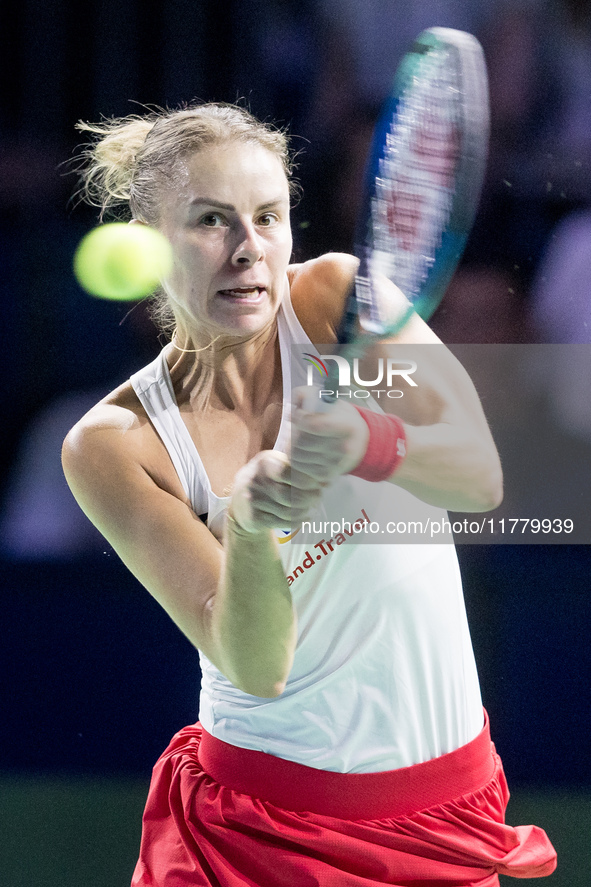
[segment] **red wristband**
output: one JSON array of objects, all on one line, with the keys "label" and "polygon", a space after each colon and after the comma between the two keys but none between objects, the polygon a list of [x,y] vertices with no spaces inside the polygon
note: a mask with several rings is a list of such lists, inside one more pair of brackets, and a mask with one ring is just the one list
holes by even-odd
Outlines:
[{"label": "red wristband", "polygon": [[403,423],[397,416],[374,412],[365,408],[354,406],[366,423],[369,430],[369,440],[366,452],[360,464],[348,474],[373,482],[378,482],[390,478],[406,456],[406,438]]}]

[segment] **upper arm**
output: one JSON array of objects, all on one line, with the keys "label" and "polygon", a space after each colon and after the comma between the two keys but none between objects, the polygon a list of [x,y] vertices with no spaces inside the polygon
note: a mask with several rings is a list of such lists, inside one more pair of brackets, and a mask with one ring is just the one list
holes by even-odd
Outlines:
[{"label": "upper arm", "polygon": [[186,502],[159,486],[142,463],[137,446],[138,430],[134,423],[121,423],[116,408],[107,407],[106,422],[87,417],[72,429],[64,442],[62,460],[67,481],[81,508],[110,543],[130,570],[164,608],[190,641],[218,666],[218,657],[209,632],[208,603],[216,593],[222,568],[223,550],[220,544]]}]

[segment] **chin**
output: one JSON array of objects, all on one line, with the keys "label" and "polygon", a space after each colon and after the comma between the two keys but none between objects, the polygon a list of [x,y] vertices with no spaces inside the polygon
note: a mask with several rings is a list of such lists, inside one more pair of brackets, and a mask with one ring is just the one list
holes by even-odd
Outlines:
[{"label": "chin", "polygon": [[248,322],[236,325],[232,331],[228,331],[231,335],[242,336],[255,336],[263,332],[272,326],[275,318],[274,315],[272,317],[252,319]]},{"label": "chin", "polygon": [[277,312],[267,308],[266,310],[242,314],[231,318],[227,316],[218,316],[215,320],[215,324],[218,329],[218,334],[239,335],[239,336],[259,333],[266,329],[274,322]]}]

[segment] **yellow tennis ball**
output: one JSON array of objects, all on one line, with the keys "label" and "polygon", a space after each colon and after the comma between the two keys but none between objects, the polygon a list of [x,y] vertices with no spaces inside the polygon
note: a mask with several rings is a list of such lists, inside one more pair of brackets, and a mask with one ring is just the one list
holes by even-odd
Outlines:
[{"label": "yellow tennis ball", "polygon": [[91,295],[102,298],[122,301],[139,299],[153,292],[172,267],[172,250],[169,241],[156,230],[142,224],[110,223],[94,228],[81,240],[74,257],[74,273],[81,286]]}]

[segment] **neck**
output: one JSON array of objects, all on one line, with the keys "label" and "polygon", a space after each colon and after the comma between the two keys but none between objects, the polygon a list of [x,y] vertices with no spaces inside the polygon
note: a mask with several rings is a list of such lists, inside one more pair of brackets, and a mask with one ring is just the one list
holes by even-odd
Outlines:
[{"label": "neck", "polygon": [[281,381],[277,325],[276,319],[267,328],[247,338],[220,336],[214,339],[205,347],[196,341],[197,337],[183,333],[174,335],[167,357],[179,404],[189,402],[193,408],[199,411],[210,409],[247,409],[256,411],[265,409]]}]

